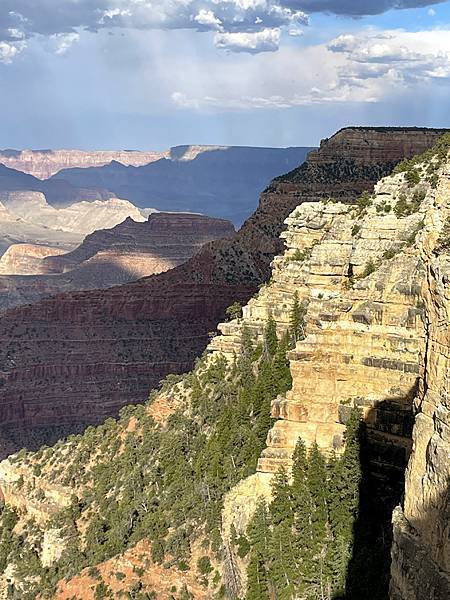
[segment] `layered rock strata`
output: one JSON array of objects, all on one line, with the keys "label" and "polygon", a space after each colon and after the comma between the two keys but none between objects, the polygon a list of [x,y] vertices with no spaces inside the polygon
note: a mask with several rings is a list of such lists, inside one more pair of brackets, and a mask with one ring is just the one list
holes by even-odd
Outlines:
[{"label": "layered rock strata", "polygon": [[[203,216],[178,213],[153,213],[146,222],[136,222],[130,218],[110,229],[101,229],[87,236],[79,247],[71,252],[63,253],[44,247],[25,245],[12,245],[0,260],[0,308],[4,309],[35,302],[43,298],[69,291],[106,288],[169,270],[187,261],[206,243],[233,235],[235,230],[230,222]],[[11,272],[27,276],[5,275]]]},{"label": "layered rock strata", "polygon": [[[223,334],[212,342],[212,350],[230,356],[236,352],[244,327],[260,337],[269,314],[275,318],[281,331],[286,328],[295,292],[306,307],[306,336],[290,354],[293,390],[272,402],[272,416],[276,421],[270,432],[255,475],[239,483],[226,497],[222,529],[244,533],[259,496],[271,499],[270,478],[281,466],[290,467],[293,450],[299,436],[309,445],[316,442],[324,453],[340,452],[343,446],[343,426],[350,406],[360,407],[366,426],[365,460],[369,469],[369,491],[382,506],[378,508],[379,526],[403,495],[403,472],[408,462],[403,508],[397,507],[393,514],[394,533],[390,595],[393,600],[447,599],[450,592],[450,547],[448,541],[449,522],[450,441],[448,391],[448,292],[450,184],[450,162],[442,169],[436,190],[428,184],[424,166],[421,181],[413,193],[401,173],[377,184],[372,205],[359,216],[341,204],[304,204],[290,216],[285,237],[288,247],[284,256],[273,261],[273,282],[245,307],[242,320],[219,326]],[[240,583],[245,590],[245,569],[237,555],[227,561],[240,568]],[[402,210],[408,196],[415,210]]]},{"label": "layered rock strata", "polygon": [[0,162],[8,167],[27,173],[41,179],[46,179],[65,168],[84,168],[96,166],[102,166],[114,160],[126,165],[140,166],[169,156],[169,151],[162,152],[114,151],[92,151],[70,150],[25,150],[0,150]]},{"label": "layered rock strata", "polygon": [[[262,195],[258,210],[232,238],[208,244],[188,262],[166,273],[108,290],[62,295],[30,306],[7,311],[0,319],[0,335],[4,342],[0,348],[0,362],[4,384],[0,390],[1,422],[28,426],[95,421],[115,412],[122,405],[145,400],[149,390],[167,373],[188,370],[206,345],[226,307],[234,301],[246,302],[261,282],[269,277],[271,259],[282,250],[283,242],[279,239],[285,217],[299,204],[330,198],[351,202],[364,190],[372,186],[381,175],[388,173],[396,161],[428,147],[437,139],[439,132],[432,130],[347,130],[339,134],[339,142],[332,138],[322,144],[321,149],[299,168],[274,182]],[[390,160],[383,161],[383,145]],[[356,134],[357,148],[353,149]]]}]

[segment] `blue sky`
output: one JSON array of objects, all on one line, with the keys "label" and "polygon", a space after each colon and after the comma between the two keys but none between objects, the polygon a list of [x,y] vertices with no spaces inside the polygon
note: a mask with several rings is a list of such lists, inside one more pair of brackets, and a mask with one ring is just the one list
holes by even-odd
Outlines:
[{"label": "blue sky", "polygon": [[[282,146],[293,145],[313,145],[345,125],[418,125],[450,127],[450,2],[415,0],[173,0],[45,0],[2,0],[0,7],[0,108],[2,116],[0,147],[33,148],[67,147],[96,148],[160,149],[179,144],[196,143]],[[417,8],[397,9],[398,5]]]}]

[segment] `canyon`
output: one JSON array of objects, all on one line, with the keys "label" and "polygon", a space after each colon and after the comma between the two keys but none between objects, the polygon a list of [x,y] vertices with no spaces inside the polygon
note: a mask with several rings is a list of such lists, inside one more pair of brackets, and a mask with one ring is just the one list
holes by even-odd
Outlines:
[{"label": "canyon", "polygon": [[165,158],[175,160],[187,161],[195,159],[198,155],[206,152],[227,150],[226,146],[190,145],[173,147],[167,150],[159,151],[140,151],[130,150],[108,151],[104,150],[96,151],[91,151],[68,149],[53,150],[49,149],[39,150],[26,149],[22,150],[8,149],[0,150],[0,163],[12,169],[26,173],[42,180],[47,179],[64,169],[97,167],[106,165],[113,161],[126,166],[142,166]]},{"label": "canyon", "polygon": [[[86,236],[78,247],[68,252],[58,251],[50,247],[22,244],[11,245],[0,259],[0,308],[5,309],[20,305],[34,303],[40,299],[69,291],[105,288],[137,280],[143,277],[169,270],[187,261],[206,243],[233,235],[236,231],[230,222],[194,214],[174,213],[151,213],[146,221],[138,212],[139,222],[130,217],[110,229],[100,229]],[[116,218],[113,207],[109,216],[105,206],[106,217],[112,220]],[[96,202],[87,205],[94,210]],[[92,219],[87,219],[88,223],[92,226]],[[118,203],[118,199],[107,202]]]},{"label": "canyon", "polygon": [[[284,468],[291,469],[293,453],[299,436],[308,448],[316,446],[334,462],[346,449],[345,429],[351,412],[357,409],[362,419],[361,442],[362,480],[347,582],[348,598],[390,598],[394,600],[445,600],[450,593],[448,520],[450,436],[448,394],[448,272],[450,245],[450,138],[446,142],[422,158],[401,164],[394,173],[378,182],[372,191],[352,200],[348,195],[300,201],[286,216],[279,243],[285,246],[272,261],[270,280],[248,301],[239,317],[219,325],[220,334],[214,337],[192,373],[182,378],[168,378],[145,406],[126,408],[117,422],[112,420],[35,454],[23,452],[0,463],[0,491],[8,509],[16,512],[15,536],[28,531],[25,546],[35,540],[40,560],[46,569],[61,563],[66,579],[59,578],[53,597],[66,600],[76,593],[83,600],[92,600],[102,587],[125,591],[139,583],[141,590],[165,599],[184,588],[196,598],[213,598],[220,588],[227,598],[245,595],[249,558],[235,542],[248,536],[248,526],[262,498],[272,502],[274,476]],[[233,484],[224,492],[217,552],[206,543],[195,505],[182,512],[183,526],[192,529],[188,562],[175,562],[162,551],[166,574],[161,577],[161,563],[153,548],[161,542],[159,525],[150,518],[142,532],[151,539],[130,538],[124,551],[110,557],[108,547],[116,538],[105,538],[105,559],[88,558],[81,573],[73,572],[73,561],[64,568],[64,546],[76,537],[82,548],[88,535],[100,536],[93,501],[104,514],[149,515],[148,502],[155,512],[170,496],[159,463],[170,450],[198,427],[200,438],[214,438],[215,415],[240,355],[246,338],[264,355],[268,324],[273,321],[279,340],[292,324],[292,312],[296,301],[303,307],[303,333],[287,353],[292,379],[291,389],[272,398],[266,441],[253,472]],[[32,571],[23,568],[12,551],[1,581],[26,597],[33,585]],[[120,504],[130,484],[134,493],[145,480],[143,508]],[[213,565],[195,579],[200,557],[209,559]],[[209,511],[212,500],[200,484],[200,497]],[[125,479],[135,460],[139,461],[131,483]],[[199,400],[207,405],[206,413],[196,413]],[[109,526],[127,535],[113,517]],[[360,140],[361,130],[347,132]],[[206,416],[203,426],[196,421]]]},{"label": "canyon", "polygon": [[345,203],[352,202],[365,190],[370,189],[403,158],[427,150],[443,131],[422,129],[368,129],[348,128],[323,141],[319,150],[312,152],[304,164],[285,175],[274,180],[261,196],[259,207],[232,238],[207,244],[187,262],[165,273],[141,279],[137,282],[107,289],[62,294],[33,304],[7,310],[0,317],[0,337],[4,341],[0,349],[2,384],[0,391],[0,417],[4,447],[11,451],[17,439],[32,447],[34,436],[42,443],[53,428],[64,427],[64,431],[77,430],[80,426],[98,422],[116,413],[124,405],[142,402],[165,374],[187,372],[206,346],[227,306],[235,302],[245,303],[270,275],[270,264],[274,256],[283,250],[283,242],[280,238],[284,220],[295,207],[303,203],[335,198]]},{"label": "canyon", "polygon": [[310,148],[205,147],[187,146],[171,149],[168,156],[140,167],[128,166],[115,161],[103,167],[64,169],[51,178],[49,182],[65,181],[77,188],[108,189],[119,197],[126,198],[140,207],[151,206],[163,211],[182,211],[197,212],[230,220],[236,225],[240,225],[255,210],[258,196],[276,175],[289,171],[303,162]]}]

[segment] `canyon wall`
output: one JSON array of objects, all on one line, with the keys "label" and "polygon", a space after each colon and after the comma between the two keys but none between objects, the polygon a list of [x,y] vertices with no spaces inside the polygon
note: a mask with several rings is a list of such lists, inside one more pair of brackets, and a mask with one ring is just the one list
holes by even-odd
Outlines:
[{"label": "canyon wall", "polygon": [[[397,160],[428,148],[440,133],[433,130],[347,130],[339,133],[339,143],[331,138],[302,166],[277,180],[263,193],[258,210],[232,238],[205,245],[200,252],[186,263],[166,273],[142,279],[138,282],[106,290],[61,295],[32,305],[7,311],[0,317],[0,336],[4,342],[0,348],[0,365],[3,384],[0,390],[0,422],[9,427],[16,425],[29,427],[67,425],[99,421],[126,404],[144,401],[150,389],[167,373],[189,371],[196,356],[201,353],[228,305],[235,301],[245,303],[260,283],[269,277],[271,258],[282,250],[283,242],[279,239],[285,217],[299,204],[334,197],[349,203],[391,170]],[[389,160],[382,163],[383,145]],[[350,149],[355,142],[358,150]],[[330,155],[329,143],[334,149]]]}]

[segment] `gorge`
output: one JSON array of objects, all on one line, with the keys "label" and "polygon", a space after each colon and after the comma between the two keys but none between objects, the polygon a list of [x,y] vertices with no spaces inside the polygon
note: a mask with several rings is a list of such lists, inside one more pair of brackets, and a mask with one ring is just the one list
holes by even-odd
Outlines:
[{"label": "gorge", "polygon": [[[450,141],[448,135],[422,156],[399,164],[393,173],[357,198],[326,196],[300,202],[289,214],[282,237],[287,247],[272,262],[272,277],[233,320],[223,324],[192,372],[182,377],[169,376],[147,404],[123,409],[117,422],[109,418],[103,425],[33,454],[22,451],[0,464],[0,489],[7,508],[2,515],[3,532],[0,544],[4,589],[23,598],[48,597],[60,599],[110,597],[114,593],[166,598],[265,598],[271,595],[312,598],[363,598],[402,600],[445,600],[450,592],[448,526],[450,436],[447,387],[448,277],[450,238]],[[314,525],[310,553],[299,506],[292,503],[297,496],[309,504]],[[293,484],[282,473],[294,467]],[[355,416],[362,416],[362,430],[358,432]],[[392,566],[389,558],[393,517]],[[326,490],[323,508],[316,500]],[[297,556],[294,570],[288,561]]]}]

